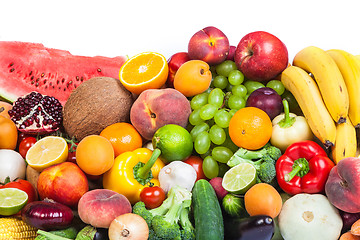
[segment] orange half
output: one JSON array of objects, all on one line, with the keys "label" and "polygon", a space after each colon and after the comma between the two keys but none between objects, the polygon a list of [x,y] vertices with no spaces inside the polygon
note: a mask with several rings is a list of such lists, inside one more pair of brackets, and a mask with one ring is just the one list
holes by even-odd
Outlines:
[{"label": "orange half", "polygon": [[145,90],[150,89],[157,89],[162,87],[165,83],[167,79],[168,75],[168,64],[166,58],[162,55],[158,53],[152,52],[143,52],[132,57],[125,62],[120,69],[119,75],[119,79],[125,88],[131,92],[135,94],[139,94]]}]

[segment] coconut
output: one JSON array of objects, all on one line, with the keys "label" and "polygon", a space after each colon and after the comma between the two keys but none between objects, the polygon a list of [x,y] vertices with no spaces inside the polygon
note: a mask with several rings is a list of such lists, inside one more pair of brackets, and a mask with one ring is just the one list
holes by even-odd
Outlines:
[{"label": "coconut", "polygon": [[95,77],[81,84],[74,90],[72,92],[66,102],[63,109],[63,125],[65,130],[70,137],[75,137],[79,142],[88,135],[99,134],[103,129],[112,124],[119,122],[130,122],[130,110],[134,100],[133,100],[131,92],[124,88],[124,87],[118,79],[107,77]]}]

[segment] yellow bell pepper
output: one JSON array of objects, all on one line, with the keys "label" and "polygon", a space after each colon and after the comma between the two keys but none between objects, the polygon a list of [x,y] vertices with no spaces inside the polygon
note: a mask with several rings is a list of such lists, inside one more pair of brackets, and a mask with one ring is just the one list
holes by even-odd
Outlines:
[{"label": "yellow bell pepper", "polygon": [[105,189],[109,189],[124,195],[133,205],[140,200],[140,193],[144,187],[151,185],[158,186],[160,185],[158,178],[159,173],[164,164],[159,157],[160,153],[156,150],[152,151],[146,148],[139,148],[133,151],[124,152],[115,158],[112,168],[103,175],[103,186]]}]

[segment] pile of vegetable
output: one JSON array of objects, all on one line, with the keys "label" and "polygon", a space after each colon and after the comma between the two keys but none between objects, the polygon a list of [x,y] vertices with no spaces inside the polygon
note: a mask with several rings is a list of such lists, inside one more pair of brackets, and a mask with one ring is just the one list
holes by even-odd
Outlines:
[{"label": "pile of vegetable", "polygon": [[[21,86],[31,85],[31,92],[13,98],[17,91],[0,87],[0,93],[13,102],[0,101],[0,239],[71,240],[117,240],[121,239],[150,240],[275,240],[320,239],[333,240],[360,239],[360,159],[356,157],[357,137],[353,120],[342,116],[335,122],[329,114],[330,123],[325,120],[326,110],[316,107],[321,105],[320,91],[307,72],[300,74],[300,67],[289,66],[286,47],[278,38],[266,32],[251,33],[271,38],[279,44],[276,60],[266,62],[282,61],[275,66],[262,67],[253,73],[240,58],[242,45],[230,46],[227,37],[218,29],[209,26],[195,34],[189,42],[189,52],[176,53],[168,60],[157,52],[144,52],[130,58],[75,57],[66,52],[45,48],[41,45],[4,43],[0,46],[12,46],[8,59],[2,59],[7,72],[0,76],[0,83],[7,75],[16,80],[16,75],[24,75]],[[360,81],[360,61],[345,54],[342,59],[359,71],[350,71],[351,68],[337,72]],[[207,53],[209,45],[199,46],[206,41],[197,41],[213,31],[222,36],[222,41],[214,45],[219,52]],[[21,59],[36,60],[33,68],[41,66],[42,60],[53,52],[53,58],[50,67],[42,66],[43,71],[21,67]],[[295,88],[287,81],[300,76],[307,80]],[[313,101],[307,101],[310,89],[315,96]],[[62,61],[69,61],[63,67],[55,68]],[[82,65],[74,70],[76,58]],[[324,114],[323,122],[313,116]],[[94,62],[100,66],[94,69]]]}]

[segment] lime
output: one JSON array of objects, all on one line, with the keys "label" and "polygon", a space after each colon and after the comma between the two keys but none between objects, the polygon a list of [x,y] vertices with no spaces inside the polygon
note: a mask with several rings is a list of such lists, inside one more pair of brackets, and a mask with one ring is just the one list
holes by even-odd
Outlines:
[{"label": "lime", "polygon": [[18,213],[26,204],[28,200],[28,196],[26,192],[16,188],[3,188],[5,189],[0,189],[0,215],[10,216],[11,215]]},{"label": "lime", "polygon": [[168,124],[159,128],[155,133],[152,139],[152,142],[154,149],[157,148],[161,150],[160,160],[161,159],[166,163],[174,161],[181,161],[190,156],[193,150],[193,142],[191,134],[184,128],[178,125],[174,124]]},{"label": "lime", "polygon": [[241,163],[229,169],[224,175],[222,183],[223,188],[229,192],[236,194],[243,194],[252,186],[256,183],[256,178],[257,176],[255,167],[250,163]]}]

